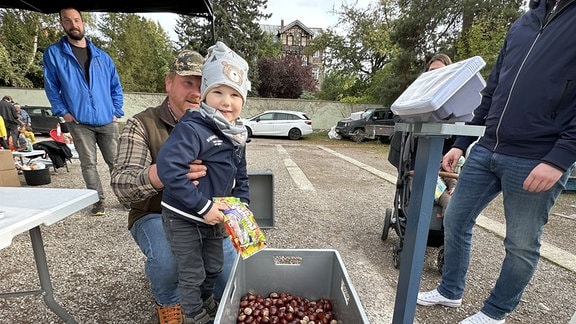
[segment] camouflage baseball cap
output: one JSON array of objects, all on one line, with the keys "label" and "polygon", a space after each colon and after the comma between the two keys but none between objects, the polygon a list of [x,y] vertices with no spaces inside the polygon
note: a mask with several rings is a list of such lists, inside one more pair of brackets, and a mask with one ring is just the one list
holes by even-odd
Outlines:
[{"label": "camouflage baseball cap", "polygon": [[204,60],[203,56],[197,52],[189,50],[182,50],[177,56],[171,71],[176,73],[181,76],[202,76],[202,67]]}]

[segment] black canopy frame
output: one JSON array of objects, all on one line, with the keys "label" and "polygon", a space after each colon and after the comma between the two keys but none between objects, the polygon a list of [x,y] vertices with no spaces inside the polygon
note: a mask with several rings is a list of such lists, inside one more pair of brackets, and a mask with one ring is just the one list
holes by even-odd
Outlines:
[{"label": "black canopy frame", "polygon": [[63,8],[72,7],[81,11],[92,12],[111,12],[134,13],[147,13],[164,12],[201,17],[208,19],[211,25],[212,37],[215,41],[214,15],[211,0],[164,0],[160,1],[110,0],[0,0],[0,8],[15,9],[21,9],[39,12],[47,14],[56,13]]}]

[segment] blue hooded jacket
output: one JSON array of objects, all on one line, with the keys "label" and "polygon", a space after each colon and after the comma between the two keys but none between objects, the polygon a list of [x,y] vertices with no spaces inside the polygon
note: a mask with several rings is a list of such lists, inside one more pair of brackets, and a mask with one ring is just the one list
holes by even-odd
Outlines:
[{"label": "blue hooded jacket", "polygon": [[47,48],[43,56],[44,84],[46,94],[55,115],[60,116],[71,113],[79,123],[92,126],[101,126],[111,123],[116,115],[117,119],[123,116],[123,92],[114,63],[109,55],[95,45],[86,37],[87,46],[90,52],[89,77],[91,81],[88,85],[84,76],[84,69],[73,54],[70,44],[66,36]]},{"label": "blue hooded jacket", "polygon": [[[569,169],[576,159],[576,0],[570,0],[546,22],[546,1],[542,0],[537,8],[530,10],[518,19],[510,28],[496,63],[487,81],[487,85],[482,92],[482,102],[475,110],[471,125],[485,125],[486,129],[478,144],[494,152],[529,159],[537,159],[565,171]],[[465,151],[475,138],[459,136],[453,146]]]}]

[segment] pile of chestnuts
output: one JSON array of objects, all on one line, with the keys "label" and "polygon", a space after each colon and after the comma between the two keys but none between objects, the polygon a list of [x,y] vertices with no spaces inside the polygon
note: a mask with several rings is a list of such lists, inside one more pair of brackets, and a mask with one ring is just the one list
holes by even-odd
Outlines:
[{"label": "pile of chestnuts", "polygon": [[262,323],[285,324],[339,324],[334,315],[331,300],[323,298],[312,301],[299,296],[294,296],[290,294],[273,292],[266,297],[250,292],[249,292],[241,297],[239,311],[237,319],[238,324]]}]

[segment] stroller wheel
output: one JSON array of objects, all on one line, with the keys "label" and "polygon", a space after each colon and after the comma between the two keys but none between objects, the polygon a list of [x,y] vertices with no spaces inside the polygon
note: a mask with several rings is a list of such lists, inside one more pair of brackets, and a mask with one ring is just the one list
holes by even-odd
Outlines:
[{"label": "stroller wheel", "polygon": [[440,245],[437,257],[437,268],[439,272],[442,276],[443,273],[444,263],[444,247]]},{"label": "stroller wheel", "polygon": [[381,239],[384,241],[388,238],[389,232],[391,225],[392,210],[391,208],[387,208],[385,212],[384,223]]},{"label": "stroller wheel", "polygon": [[401,248],[397,245],[395,245],[393,251],[393,264],[396,269],[399,269],[400,265],[401,257]]}]

